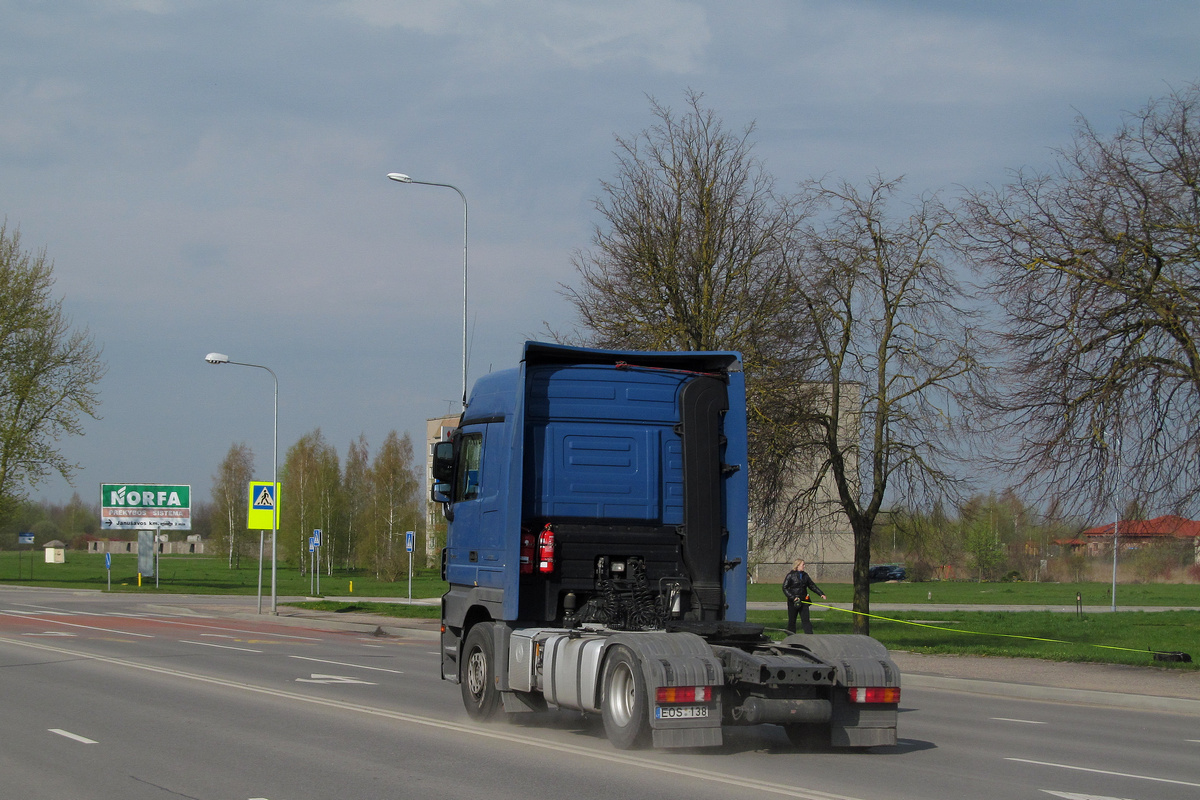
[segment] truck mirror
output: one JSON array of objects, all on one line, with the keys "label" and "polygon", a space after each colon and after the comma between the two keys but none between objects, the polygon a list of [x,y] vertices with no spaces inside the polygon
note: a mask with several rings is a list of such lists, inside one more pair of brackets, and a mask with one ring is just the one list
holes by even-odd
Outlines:
[{"label": "truck mirror", "polygon": [[[443,441],[433,444],[432,476],[435,484],[452,484],[454,469],[454,441]],[[448,494],[448,487],[442,491]]]}]

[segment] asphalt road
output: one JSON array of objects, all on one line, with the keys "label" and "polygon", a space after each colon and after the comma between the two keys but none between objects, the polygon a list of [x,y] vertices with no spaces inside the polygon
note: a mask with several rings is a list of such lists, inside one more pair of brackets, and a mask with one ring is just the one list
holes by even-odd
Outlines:
[{"label": "asphalt road", "polygon": [[766,797],[835,798],[1109,798],[1169,800],[1200,797],[1200,716],[1003,697],[904,684],[899,746],[868,751],[796,753],[775,726],[727,730],[725,746],[712,750],[621,753],[607,743],[598,724],[573,714],[550,714],[518,724],[475,725],[465,718],[455,686],[438,680],[435,634],[419,627],[395,629],[376,637],[368,626],[327,624],[321,619],[253,616],[253,598],[146,597],[0,587],[0,737],[0,796],[64,798],[413,798],[647,797],[694,798]]}]

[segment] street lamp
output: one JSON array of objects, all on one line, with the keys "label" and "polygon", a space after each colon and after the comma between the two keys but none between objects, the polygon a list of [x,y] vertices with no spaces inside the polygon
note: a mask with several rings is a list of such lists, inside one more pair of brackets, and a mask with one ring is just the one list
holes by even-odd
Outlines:
[{"label": "street lamp", "polygon": [[467,280],[468,248],[468,206],[466,198],[462,191],[454,185],[416,180],[403,173],[388,173],[387,177],[391,180],[401,183],[423,185],[450,188],[457,192],[463,203],[463,237],[464,241],[463,252],[463,320],[462,343],[462,406],[465,411],[467,401],[467,335],[468,321],[467,314],[468,284]]},{"label": "street lamp", "polygon": [[[278,378],[271,369],[262,365],[231,361],[227,355],[213,352],[207,355],[204,360],[211,364],[232,364],[263,369],[270,373],[274,381],[274,423],[272,473],[272,491],[273,495],[272,514],[272,538],[271,599],[270,610],[273,615],[277,614],[277,550],[278,506],[279,502],[277,474],[278,424]],[[258,613],[262,614],[262,547],[260,542],[258,605]]]}]

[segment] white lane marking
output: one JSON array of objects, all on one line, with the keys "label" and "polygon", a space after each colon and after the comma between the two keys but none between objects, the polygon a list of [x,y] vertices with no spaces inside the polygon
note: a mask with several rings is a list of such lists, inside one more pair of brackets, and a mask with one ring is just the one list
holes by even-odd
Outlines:
[{"label": "white lane marking", "polygon": [[25,633],[20,635],[26,636],[49,637],[66,637],[70,638],[78,635],[70,632],[63,632],[47,631],[40,633]]},{"label": "white lane marking", "polygon": [[98,742],[89,738],[63,730],[55,728],[56,729],[47,729],[52,733],[86,744],[96,744]]},{"label": "white lane marking", "polygon": [[[174,618],[160,620],[165,624],[176,625],[187,627],[203,628],[210,630],[227,631],[248,636],[294,639],[308,641],[323,641],[323,638],[276,633],[268,633],[207,624],[184,622]],[[133,616],[131,615],[117,615],[112,616]]]},{"label": "white lane marking", "polygon": [[992,720],[1034,725],[1043,725],[1047,722],[1011,718],[991,718]]},{"label": "white lane marking", "polygon": [[564,741],[547,740],[520,734],[507,727],[495,729],[468,723],[461,723],[280,689],[243,683],[130,660],[103,656],[38,642],[24,641],[0,637],[1,643],[42,650],[250,693],[362,714],[482,738],[571,755],[578,758],[640,768],[649,771],[706,781],[716,784],[760,791],[801,800],[861,800],[850,796],[834,794],[683,765],[660,762],[620,752],[608,752],[589,746],[574,745]]},{"label": "white lane marking", "polygon": [[290,658],[340,666],[344,666],[354,668],[375,671],[386,672],[394,674],[404,674],[403,671],[385,668],[362,665],[295,655],[291,655]]},{"label": "white lane marking", "polygon": [[29,615],[38,614],[44,612],[34,611],[25,611],[14,609],[4,609],[2,613],[17,615]]},{"label": "white lane marking", "polygon": [[1122,800],[1121,798],[1117,798],[1105,796],[1056,791],[1043,789],[1042,791],[1053,796],[1061,798],[1064,800]]},{"label": "white lane marking", "polygon": [[[21,616],[21,618],[43,622],[47,624],[60,625],[112,633],[143,638],[156,638],[151,635],[98,627],[67,622],[39,617],[29,617]],[[0,616],[7,615],[12,615],[7,612],[0,612]]]},{"label": "white lane marking", "polygon": [[324,684],[352,684],[377,685],[377,684],[349,677],[324,674],[312,674],[310,678],[297,678],[296,682]]},{"label": "white lane marking", "polygon": [[1135,779],[1168,784],[1200,788],[1200,783],[1148,776],[1084,767],[1080,766],[1039,761],[1019,758],[1005,758],[1004,760],[1035,765],[1044,766],[1111,776]]},{"label": "white lane marking", "polygon": [[225,649],[254,653],[261,653],[264,651],[254,649],[238,647],[213,643],[191,641],[187,640],[178,640],[182,643]]}]

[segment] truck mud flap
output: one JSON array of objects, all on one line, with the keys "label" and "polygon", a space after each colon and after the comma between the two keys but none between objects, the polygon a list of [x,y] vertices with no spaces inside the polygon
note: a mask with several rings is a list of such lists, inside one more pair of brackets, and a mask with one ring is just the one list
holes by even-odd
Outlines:
[{"label": "truck mud flap", "polygon": [[836,682],[831,699],[830,744],[836,747],[869,747],[895,745],[897,737],[898,703],[863,704],[851,702],[848,689],[862,687],[901,688],[901,673],[882,644],[870,637],[858,635],[801,635],[788,636],[782,644],[805,650],[836,669]]},{"label": "truck mud flap", "polygon": [[648,694],[652,743],[655,748],[716,746],[721,744],[722,711],[719,691],[714,692],[715,697],[707,717],[680,719],[658,718],[655,713],[655,695],[659,687],[706,686],[719,687],[723,685],[723,667],[708,644],[697,635],[685,633],[640,632],[616,634],[608,639],[607,646],[624,645],[637,655],[644,675]]}]

